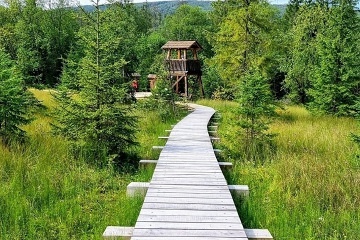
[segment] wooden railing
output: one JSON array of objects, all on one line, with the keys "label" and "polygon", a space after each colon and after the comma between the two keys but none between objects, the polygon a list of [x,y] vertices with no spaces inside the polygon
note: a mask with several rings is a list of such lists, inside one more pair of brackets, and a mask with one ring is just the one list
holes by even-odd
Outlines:
[{"label": "wooden railing", "polygon": [[189,74],[200,74],[201,72],[201,64],[199,60],[191,60],[178,59],[174,59],[170,60],[165,60],[167,68],[170,72],[186,72]]}]

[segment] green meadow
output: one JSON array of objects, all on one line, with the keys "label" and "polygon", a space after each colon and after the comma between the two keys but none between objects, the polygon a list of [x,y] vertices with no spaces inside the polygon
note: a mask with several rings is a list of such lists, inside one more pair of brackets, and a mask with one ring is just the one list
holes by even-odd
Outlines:
[{"label": "green meadow", "polygon": [[275,239],[358,239],[360,232],[360,161],[356,145],[351,141],[350,134],[358,131],[358,124],[354,119],[345,117],[315,116],[309,113],[304,107],[296,106],[288,106],[283,110],[278,110],[278,115],[271,125],[269,131],[277,135],[274,139],[274,146],[262,155],[262,162],[245,161],[238,135],[240,130],[234,123],[237,118],[235,111],[237,104],[233,102],[225,102],[202,100],[200,104],[211,106],[219,111],[221,115],[218,133],[221,140],[217,147],[223,149],[222,157],[227,161],[231,161],[235,166],[228,176],[228,182],[232,184],[245,184],[250,186],[250,196],[245,199],[238,199],[237,204],[239,213],[245,227],[250,228],[268,228]]},{"label": "green meadow", "polygon": [[[126,198],[126,186],[133,181],[149,181],[152,175],[151,170],[138,170],[137,164],[130,165],[122,172],[110,167],[100,169],[96,166],[89,164],[86,159],[75,159],[71,156],[69,143],[60,137],[51,134],[51,110],[56,105],[49,91],[43,91],[32,89],[33,94],[47,107],[36,114],[36,119],[30,124],[24,127],[29,137],[28,143],[23,146],[14,144],[10,148],[0,145],[0,239],[100,239],[103,232],[108,225],[130,226],[135,224],[143,200],[143,198]],[[140,146],[136,149],[139,157],[146,159],[155,159],[159,153],[151,150],[151,146],[164,144],[164,140],[158,140],[157,137],[164,134],[177,119],[169,117],[165,122],[155,110],[144,111],[134,106],[134,113],[139,119],[137,137]]]},{"label": "green meadow", "polygon": [[[226,175],[229,184],[247,184],[250,188],[250,195],[246,198],[235,199],[239,214],[246,228],[267,228],[276,239],[357,239],[360,232],[360,162],[357,148],[350,138],[350,133],[358,131],[356,120],[349,118],[311,115],[304,107],[290,106],[278,111],[278,115],[271,124],[270,132],[276,134],[273,146],[266,151],[258,162],[246,161],[239,138],[239,129],[235,123],[237,118],[235,111],[237,103],[226,101],[202,100],[197,103],[214,107],[220,114],[218,136],[222,139],[215,145],[223,151],[220,159],[233,162],[234,166]],[[75,159],[71,156],[69,142],[51,133],[51,110],[56,105],[49,91],[32,90],[33,94],[47,107],[36,114],[36,119],[30,124],[24,127],[29,136],[28,145],[0,146],[0,234],[0,239],[101,239],[102,232],[108,225],[131,226],[135,224],[143,199],[140,197],[126,198],[126,186],[133,181],[150,181],[152,170],[138,168],[137,164],[130,165],[122,172],[110,167],[100,168],[91,164],[85,159]],[[181,116],[163,119],[157,110],[147,110],[141,100],[134,107],[134,113],[139,119],[137,138],[140,146],[135,150],[140,159],[157,159],[159,153],[150,149],[154,145],[162,145],[166,142],[156,137],[166,134],[165,130],[170,128]]]}]

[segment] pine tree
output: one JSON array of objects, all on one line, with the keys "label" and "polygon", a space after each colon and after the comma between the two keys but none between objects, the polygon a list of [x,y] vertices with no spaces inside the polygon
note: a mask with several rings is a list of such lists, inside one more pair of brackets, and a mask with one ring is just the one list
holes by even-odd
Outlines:
[{"label": "pine tree", "polygon": [[72,141],[75,147],[88,155],[89,161],[93,161],[100,165],[106,164],[110,161],[115,161],[120,165],[128,152],[129,148],[135,144],[134,139],[136,120],[131,114],[130,106],[125,103],[128,97],[122,70],[126,62],[117,54],[121,44],[121,36],[116,35],[116,31],[110,27],[114,24],[109,24],[110,19],[103,17],[103,11],[100,9],[99,0],[94,2],[96,10],[93,15],[86,13],[87,19],[87,25],[80,30],[80,37],[83,43],[85,55],[81,60],[79,64],[77,74],[79,91],[75,93],[66,88],[62,89],[57,96],[60,106],[57,112],[57,131]]},{"label": "pine tree", "polygon": [[351,115],[355,114],[355,108],[356,102],[360,100],[359,92],[360,80],[360,49],[359,45],[360,41],[360,22],[354,10],[354,4],[350,1],[340,1],[338,5],[333,6],[328,9],[326,21],[324,28],[319,34],[316,41],[316,50],[318,59],[312,79],[312,86],[308,94],[313,98],[309,104],[310,108],[318,112],[340,115]]},{"label": "pine tree", "polygon": [[268,80],[263,77],[258,70],[251,70],[243,79],[240,84],[239,89],[240,89],[238,101],[240,105],[238,112],[240,117],[239,124],[244,131],[241,135],[243,137],[244,149],[248,160],[253,160],[261,156],[263,151],[271,142],[273,135],[266,132],[269,128],[268,126],[271,117],[275,116],[275,106],[268,82]]},{"label": "pine tree", "polygon": [[35,101],[34,97],[27,91],[24,85],[20,74],[8,55],[4,53],[4,51],[0,49],[0,139],[3,143],[8,144],[12,141],[18,141],[23,142],[25,139],[25,131],[21,129],[21,126],[30,122],[31,120],[29,113],[30,107]]}]

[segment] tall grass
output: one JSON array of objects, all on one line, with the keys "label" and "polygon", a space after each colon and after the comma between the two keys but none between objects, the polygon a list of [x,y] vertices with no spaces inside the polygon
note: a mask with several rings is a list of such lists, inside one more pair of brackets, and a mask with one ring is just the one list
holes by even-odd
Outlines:
[{"label": "tall grass", "polygon": [[219,133],[221,139],[220,148],[226,149],[223,157],[236,164],[228,180],[229,182],[237,184],[248,184],[250,188],[250,198],[239,200],[238,209],[244,225],[250,228],[268,228],[276,239],[359,239],[360,233],[360,174],[359,161],[356,157],[357,148],[351,141],[349,136],[351,132],[356,132],[357,124],[354,119],[325,116],[313,116],[302,107],[290,106],[284,111],[279,110],[279,116],[271,126],[270,131],[278,134],[275,140],[275,149],[265,157],[263,164],[256,164],[244,161],[240,158],[241,154],[235,149],[241,149],[238,137],[234,134],[237,130],[233,124],[235,103],[208,101],[199,102],[211,106],[221,111],[222,116],[220,120]]},{"label": "tall grass", "polygon": [[[140,211],[143,198],[126,198],[126,186],[132,181],[146,181],[150,179],[152,172],[148,170],[140,171],[135,167],[131,172],[117,172],[112,168],[106,168],[100,169],[90,164],[84,159],[74,159],[69,151],[69,145],[64,139],[51,134],[49,124],[52,120],[49,111],[57,104],[53,100],[49,91],[33,90],[34,95],[48,108],[36,114],[36,119],[30,124],[24,127],[29,137],[29,142],[23,146],[14,144],[9,148],[0,145],[0,239],[100,239],[103,232],[108,225],[130,226],[134,225]],[[157,139],[169,125],[173,123],[174,119],[162,122],[158,113],[139,109],[134,111],[139,117],[139,127],[138,137],[139,145],[138,152],[141,158],[155,158],[150,151],[151,147]]]}]

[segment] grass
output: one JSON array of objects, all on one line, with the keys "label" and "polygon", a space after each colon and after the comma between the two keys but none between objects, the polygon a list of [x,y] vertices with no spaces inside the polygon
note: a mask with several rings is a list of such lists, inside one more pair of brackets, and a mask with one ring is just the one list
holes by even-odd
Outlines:
[{"label": "grass", "polygon": [[256,164],[243,160],[239,151],[241,142],[237,134],[239,130],[234,124],[236,103],[230,102],[208,101],[199,101],[200,104],[209,105],[220,111],[222,116],[220,120],[219,133],[221,140],[220,147],[225,151],[223,158],[236,164],[228,179],[231,184],[247,184],[250,188],[250,198],[237,200],[238,210],[245,227],[252,228],[268,228],[276,239],[358,239],[360,234],[360,162],[356,154],[358,150],[354,143],[350,140],[350,132],[357,132],[357,122],[353,119],[328,116],[313,116],[301,106],[290,106],[283,110],[278,111],[279,115],[270,126],[270,132],[278,134],[275,140],[275,149],[267,154],[262,164]]},{"label": "grass", "polygon": [[[23,146],[15,144],[8,149],[0,144],[0,239],[100,239],[107,225],[134,226],[139,213],[143,198],[126,198],[126,186],[133,181],[148,181],[152,174],[152,169],[138,170],[136,166],[129,172],[118,173],[111,168],[100,169],[88,163],[85,159],[75,159],[70,155],[68,143],[61,138],[51,134],[49,124],[52,120],[49,113],[56,104],[53,100],[49,91],[43,91],[32,89],[33,94],[46,106],[48,110],[40,110],[36,115],[36,119],[30,124],[24,127],[29,137],[29,142]],[[134,111],[139,117],[139,130],[137,135],[140,145],[137,150],[140,157],[146,159],[156,159],[156,155],[150,151],[152,145],[165,143],[156,138],[176,120],[172,118],[162,121],[157,111],[146,111],[139,107]]]},{"label": "grass", "polygon": [[[360,234],[360,211],[358,207],[360,203],[360,162],[356,154],[358,150],[349,138],[350,132],[357,132],[357,125],[354,119],[311,115],[302,107],[292,106],[280,111],[278,117],[271,126],[270,131],[278,134],[275,140],[275,149],[265,154],[262,164],[245,161],[240,150],[239,128],[234,123],[237,118],[234,110],[238,105],[233,102],[203,100],[198,103],[214,107],[222,113],[218,133],[222,140],[217,147],[224,150],[222,158],[235,163],[235,167],[228,177],[229,184],[248,184],[251,190],[249,198],[237,200],[238,211],[246,228],[268,228],[276,239],[357,239]],[[13,145],[10,149],[0,145],[0,239],[99,239],[106,226],[111,225],[132,226],[136,221],[143,199],[139,198],[130,199],[126,197],[126,186],[132,181],[148,181],[152,173],[151,169],[140,171],[135,168],[130,172],[119,173],[110,168],[100,169],[87,163],[85,159],[74,159],[69,152],[69,147],[66,141],[51,134],[49,124],[52,120],[47,111],[56,105],[49,92],[32,90],[38,99],[41,99],[48,109],[38,112],[35,121],[25,127],[30,139],[26,146]],[[156,110],[147,110],[141,103],[136,106],[135,113],[139,118],[138,138],[140,145],[138,152],[142,159],[157,159],[158,153],[151,151],[151,145],[164,145],[164,140],[156,139],[177,120],[173,118],[163,120]]]}]

